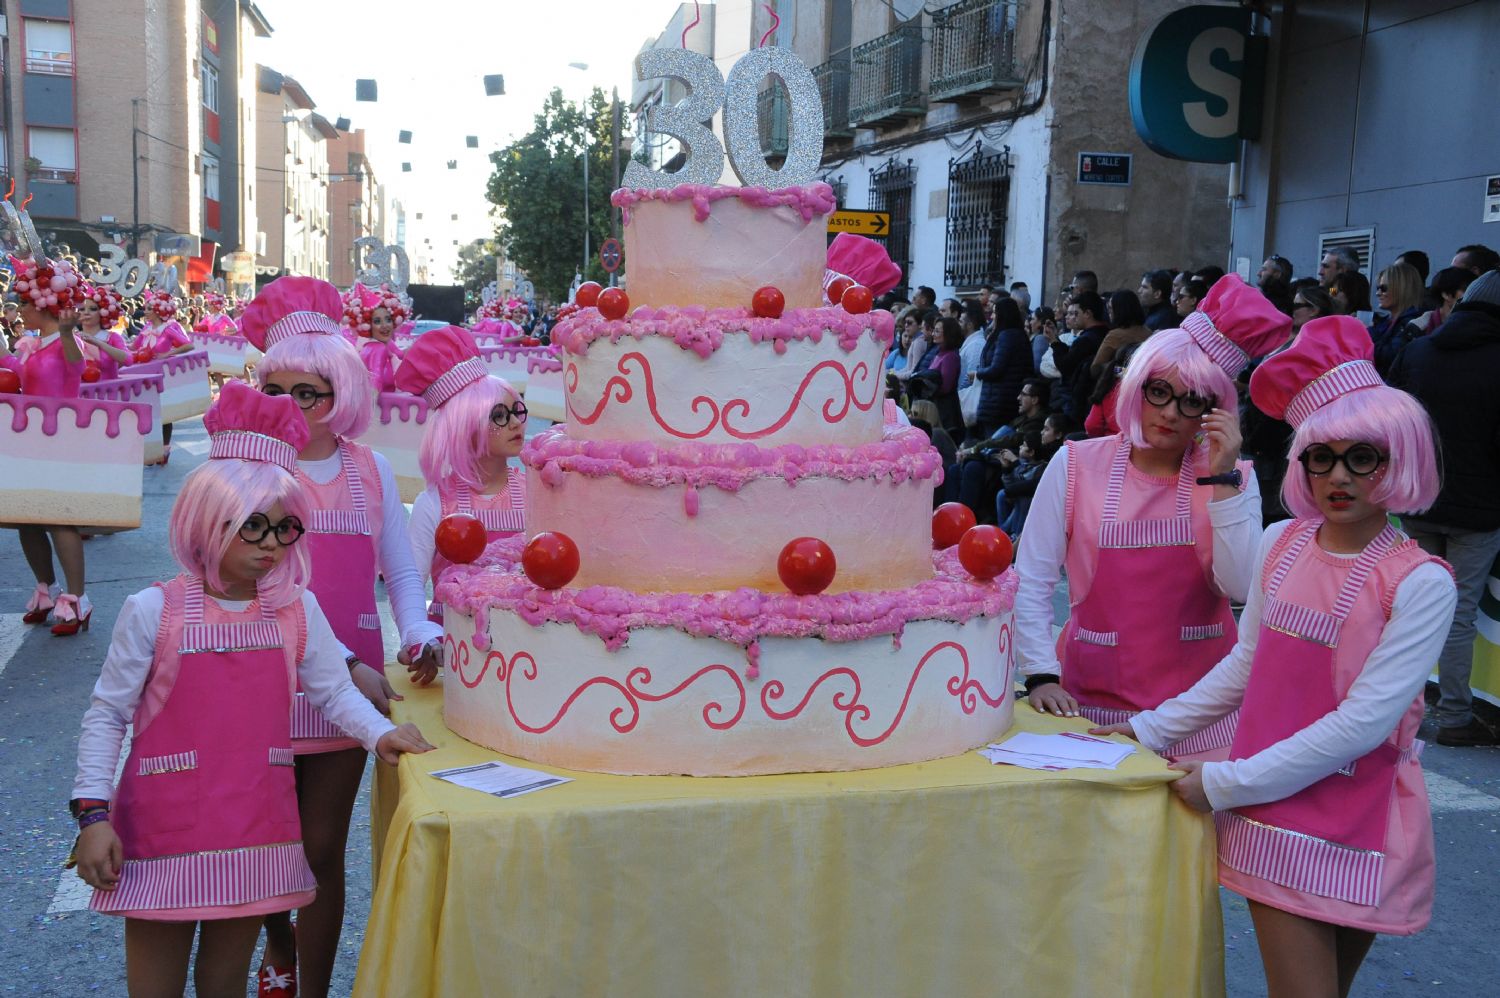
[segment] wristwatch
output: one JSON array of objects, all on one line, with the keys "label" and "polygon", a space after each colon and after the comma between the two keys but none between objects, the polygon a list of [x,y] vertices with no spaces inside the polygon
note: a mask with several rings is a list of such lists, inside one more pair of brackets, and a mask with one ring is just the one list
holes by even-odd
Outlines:
[{"label": "wristwatch", "polygon": [[1236,467],[1226,473],[1195,478],[1197,485],[1230,485],[1237,489],[1242,489],[1244,476],[1241,470]]}]

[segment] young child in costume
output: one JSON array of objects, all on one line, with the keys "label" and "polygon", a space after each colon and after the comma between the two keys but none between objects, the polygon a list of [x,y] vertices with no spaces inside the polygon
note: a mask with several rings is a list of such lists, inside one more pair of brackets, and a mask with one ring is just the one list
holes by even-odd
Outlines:
[{"label": "young child in costume", "polygon": [[[434,533],[441,519],[456,512],[476,516],[484,525],[488,542],[519,532],[524,528],[524,475],[507,463],[521,451],[528,411],[508,382],[487,374],[472,335],[459,327],[449,326],[422,334],[411,347],[396,374],[397,388],[422,397],[429,407],[419,458],[428,487],[413,504],[410,532],[411,547],[424,582],[430,576],[435,582],[449,563],[435,548]],[[441,607],[435,600],[429,611],[432,620],[442,621]],[[418,681],[430,681],[431,676],[423,674]]]},{"label": "young child in costume", "polygon": [[[1243,601],[1252,584],[1252,554],[1261,529],[1259,492],[1248,464],[1238,460],[1240,440],[1234,379],[1250,359],[1285,343],[1291,322],[1257,291],[1232,275],[1217,283],[1200,311],[1185,319],[1183,328],[1155,333],[1138,348],[1120,384],[1117,412],[1120,434],[1071,442],[1047,464],[1026,517],[1026,543],[1018,549],[1017,648],[1032,708],[1059,715],[1081,714],[1100,724],[1116,723],[1187,690],[1233,648],[1236,628],[1229,601]],[[1173,756],[1225,753],[1233,733],[1233,718],[1171,750]],[[1071,613],[1061,637],[1054,644],[1052,597],[1065,566]]]},{"label": "young child in costume", "polygon": [[1432,425],[1414,398],[1383,384],[1372,362],[1373,347],[1365,327],[1349,316],[1309,320],[1290,348],[1265,360],[1251,378],[1250,391],[1257,408],[1295,428],[1281,495],[1295,518],[1268,527],[1257,551],[1258,576],[1240,620],[1239,640],[1226,658],[1187,692],[1112,728],[1158,750],[1239,710],[1239,721],[1228,761],[1178,764],[1187,774],[1172,787],[1192,808],[1215,812],[1221,884],[1249,899],[1271,995],[1346,995],[1376,933],[1413,934],[1429,924],[1434,891],[1433,832],[1416,736],[1423,714],[1423,687],[1445,639],[1457,599],[1451,572],[1390,524],[1387,513],[1418,513],[1434,502],[1439,485]]},{"label": "young child in costume", "polygon": [[[211,437],[209,461],[188,475],[171,513],[170,545],[183,573],[126,599],[82,727],[71,810],[81,827],[75,853],[80,876],[95,889],[91,909],[126,917],[126,976],[130,994],[181,994],[186,986],[189,954],[197,935],[196,987],[199,995],[241,994],[263,915],[311,902],[316,885],[304,855],[298,818],[290,733],[291,691],[298,681],[317,705],[387,761],[431,748],[411,724],[396,728],[376,711],[351,683],[339,644],[306,586],[311,566],[301,537],[308,506],[293,471],[307,431],[291,399],[265,397],[242,383],[230,383],[203,419]],[[133,738],[118,789],[113,781],[127,724],[133,724]]]},{"label": "young child in costume", "polygon": [[[375,396],[368,373],[338,325],[343,307],[336,287],[309,277],[282,277],[266,286],[247,308],[240,327],[251,344],[265,353],[256,371],[262,392],[293,397],[310,432],[299,453],[296,473],[308,497],[307,548],[314,570],[309,584],[339,641],[351,652],[353,682],[381,709],[395,696],[382,671],[385,658],[375,590],[377,575],[383,577],[401,636],[400,660],[435,673],[443,629],[425,619],[423,586],[408,545],[406,517],[392,469],[384,457],[353,441],[370,424]],[[349,823],[367,756],[357,743],[299,694],[294,705],[292,729],[301,817],[308,844],[308,858],[321,890],[314,904],[300,908],[294,945],[289,919],[275,915],[269,920],[264,979],[285,979],[296,968],[302,996],[323,996],[331,978],[343,918],[345,849]]]},{"label": "young child in costume", "polygon": [[[36,329],[40,335],[23,337],[17,344],[15,359],[23,395],[78,399],[87,361],[83,345],[73,331],[77,318],[76,306],[85,284],[67,260],[10,259],[16,275],[12,289],[20,301],[20,314],[27,329]],[[22,621],[29,624],[45,623],[50,615],[54,622],[51,631],[56,636],[73,636],[90,625],[91,605],[85,591],[85,562],[82,537],[76,525],[16,525],[24,554],[36,580],[36,588],[26,605]],[[57,587],[53,561],[54,547],[64,575],[65,591]]]},{"label": "young child in costume", "polygon": [[345,323],[358,339],[360,357],[369,372],[377,392],[395,391],[394,371],[404,354],[393,340],[395,329],[409,318],[410,312],[399,296],[385,285],[377,289],[356,283],[343,297]]}]

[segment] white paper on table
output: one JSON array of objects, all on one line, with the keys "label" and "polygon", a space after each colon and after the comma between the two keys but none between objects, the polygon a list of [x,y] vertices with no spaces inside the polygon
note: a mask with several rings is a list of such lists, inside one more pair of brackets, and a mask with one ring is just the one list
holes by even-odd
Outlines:
[{"label": "white paper on table", "polygon": [[441,780],[501,798],[512,798],[572,781],[568,778],[493,761],[484,764],[433,771],[430,775]]},{"label": "white paper on table", "polygon": [[1002,743],[992,743],[979,751],[993,763],[1005,763],[1025,768],[1054,770],[1075,768],[1114,769],[1136,750],[1134,746],[1071,732],[1049,735],[1021,732]]}]

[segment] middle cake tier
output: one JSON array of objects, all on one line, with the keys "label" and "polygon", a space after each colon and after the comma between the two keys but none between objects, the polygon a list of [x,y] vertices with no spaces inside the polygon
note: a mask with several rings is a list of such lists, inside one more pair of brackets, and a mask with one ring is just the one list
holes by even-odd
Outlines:
[{"label": "middle cake tier", "polygon": [[934,488],[942,481],[942,460],[923,432],[908,426],[888,426],[879,441],[851,447],[830,445],[680,444],[578,440],[567,426],[555,426],[529,441],[520,456],[527,467],[526,536],[553,530],[567,534],[579,546],[580,568],[574,586],[608,585],[640,592],[702,593],[745,586],[782,592],[777,566],[781,549],[792,539],[808,536],[823,540],[834,552],[838,568],[829,592],[894,589],[913,585],[932,576],[930,523]]}]

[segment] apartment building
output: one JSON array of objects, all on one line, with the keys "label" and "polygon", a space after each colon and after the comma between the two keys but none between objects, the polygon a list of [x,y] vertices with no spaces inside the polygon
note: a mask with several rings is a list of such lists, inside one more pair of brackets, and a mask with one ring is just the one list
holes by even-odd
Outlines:
[{"label": "apartment building", "polygon": [[281,275],[303,275],[329,280],[329,143],[340,135],[330,122],[315,110],[315,102],[295,79],[263,65],[258,67],[256,112],[257,176],[258,196],[256,202],[261,236],[257,259],[257,281],[262,284]]},{"label": "apartment building", "polygon": [[366,136],[362,128],[330,138],[327,148],[330,173],[328,190],[329,240],[329,280],[342,288],[351,286],[360,267],[356,243],[362,237],[375,237],[383,243],[389,243],[383,186],[377,180],[375,169],[366,152]]}]

